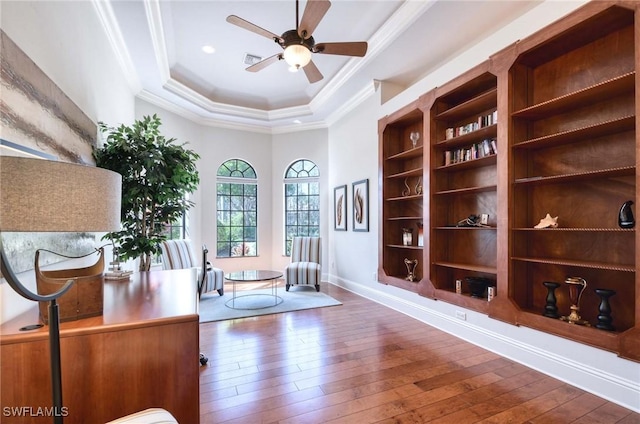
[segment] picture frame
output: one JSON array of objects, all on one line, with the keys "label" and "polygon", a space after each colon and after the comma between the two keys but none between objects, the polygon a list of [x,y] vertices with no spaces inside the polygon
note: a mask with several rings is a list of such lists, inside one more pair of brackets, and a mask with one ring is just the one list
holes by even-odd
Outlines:
[{"label": "picture frame", "polygon": [[334,188],[334,231],[347,231],[347,185],[345,184]]},{"label": "picture frame", "polygon": [[353,209],[352,211],[353,231],[358,232],[369,232],[369,179],[364,179],[352,183],[352,194],[353,198],[352,201]]}]

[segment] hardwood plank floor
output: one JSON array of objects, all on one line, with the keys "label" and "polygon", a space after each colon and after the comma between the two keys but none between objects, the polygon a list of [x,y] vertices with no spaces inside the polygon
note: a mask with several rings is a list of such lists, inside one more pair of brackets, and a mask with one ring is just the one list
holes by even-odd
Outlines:
[{"label": "hardwood plank floor", "polygon": [[349,423],[527,423],[536,424],[581,423],[640,423],[640,414],[631,411],[457,338],[391,309],[330,284],[322,284],[322,291],[341,301],[344,305],[288,313],[200,324],[200,348],[209,358],[209,365],[200,368],[200,411],[202,424],[230,423]]}]

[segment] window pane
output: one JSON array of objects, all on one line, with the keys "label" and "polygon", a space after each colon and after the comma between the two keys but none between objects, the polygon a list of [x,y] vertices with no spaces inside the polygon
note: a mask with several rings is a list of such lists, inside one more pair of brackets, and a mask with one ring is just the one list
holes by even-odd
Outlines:
[{"label": "window pane", "polygon": [[312,226],[319,226],[320,220],[320,215],[319,211],[310,211],[309,214],[309,224]]},{"label": "window pane", "polygon": [[308,197],[304,196],[305,197],[298,197],[298,204],[297,206],[298,210],[308,210],[309,208],[309,201]]},{"label": "window pane", "polygon": [[288,196],[293,196],[297,194],[297,184],[285,184],[285,195]]},{"label": "window pane", "polygon": [[255,212],[245,212],[244,217],[244,225],[250,227],[256,227],[257,225],[257,213]]},{"label": "window pane", "polygon": [[309,209],[312,210],[319,210],[320,208],[320,200],[319,196],[310,196],[309,199]]},{"label": "window pane", "polygon": [[297,213],[295,212],[287,212],[286,217],[286,222],[287,226],[295,226],[297,223]]},{"label": "window pane", "polygon": [[230,238],[232,242],[242,242],[244,238],[244,231],[243,227],[238,227],[232,226],[234,227],[230,227],[231,234]]},{"label": "window pane", "polygon": [[230,225],[233,226],[242,227],[244,224],[244,212],[242,211],[234,211],[232,212],[231,213],[231,221]]},{"label": "window pane", "polygon": [[250,211],[257,210],[257,199],[254,197],[245,197],[244,200],[244,210],[246,211]]},{"label": "window pane", "polygon": [[246,227],[245,230],[244,237],[245,241],[249,241],[254,242],[257,240],[256,227]]},{"label": "window pane", "polygon": [[221,211],[220,209],[217,213],[217,224],[219,227],[222,226],[226,226],[230,225],[230,212],[226,211]]},{"label": "window pane", "polygon": [[220,240],[217,244],[217,251],[216,255],[219,257],[229,257],[230,255],[230,246],[231,246],[229,242],[220,242]]},{"label": "window pane", "polygon": [[230,186],[230,192],[231,194],[236,196],[240,196],[244,195],[244,185],[242,184],[229,184]]}]

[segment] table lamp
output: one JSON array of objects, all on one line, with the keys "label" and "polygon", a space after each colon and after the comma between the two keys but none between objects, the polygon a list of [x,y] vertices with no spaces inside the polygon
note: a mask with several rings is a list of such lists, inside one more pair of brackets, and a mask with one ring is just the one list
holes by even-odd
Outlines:
[{"label": "table lamp", "polygon": [[100,168],[75,164],[37,159],[7,156],[0,156],[0,268],[3,276],[11,287],[24,298],[39,302],[49,302],[49,334],[53,405],[54,409],[54,423],[62,423],[62,389],[60,351],[58,298],[65,294],[75,282],[71,277],[59,291],[48,295],[40,295],[29,290],[18,280],[9,263],[2,244],[1,232],[104,232],[120,230],[121,176],[114,172]]}]

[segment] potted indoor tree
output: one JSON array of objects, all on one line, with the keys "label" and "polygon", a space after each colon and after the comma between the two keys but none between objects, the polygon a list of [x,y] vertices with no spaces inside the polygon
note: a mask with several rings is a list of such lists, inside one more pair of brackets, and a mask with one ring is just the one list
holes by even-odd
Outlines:
[{"label": "potted indoor tree", "polygon": [[196,190],[199,182],[199,175],[195,163],[199,155],[180,144],[173,138],[166,139],[159,131],[161,120],[155,114],[135,121],[131,126],[108,127],[102,121],[98,124],[101,132],[108,135],[103,147],[93,150],[97,166],[121,173],[122,179],[121,231],[106,233],[105,238],[113,241],[118,250],[119,260],[139,259],[139,271],[146,271],[150,269],[152,258],[161,252],[160,244],[165,238],[163,231],[165,226],[179,219],[193,204],[186,196]]}]

